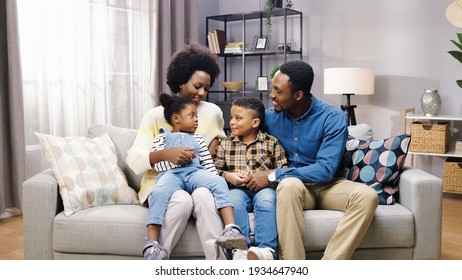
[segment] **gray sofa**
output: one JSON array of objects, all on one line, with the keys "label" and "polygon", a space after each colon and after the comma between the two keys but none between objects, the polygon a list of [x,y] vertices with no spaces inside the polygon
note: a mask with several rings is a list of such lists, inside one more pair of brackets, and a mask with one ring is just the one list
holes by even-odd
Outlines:
[{"label": "gray sofa", "polygon": [[[79,211],[68,217],[64,215],[62,201],[59,194],[56,180],[51,170],[46,170],[32,177],[23,183],[24,255],[26,259],[142,259],[141,249],[146,235],[146,208],[138,205],[117,205],[94,207]],[[399,203],[389,206],[379,205],[369,230],[353,257],[355,259],[439,259],[441,246],[441,223],[442,183],[440,179],[419,169],[408,168],[402,173],[399,185],[400,192]],[[341,217],[343,212],[322,210],[305,211],[306,230],[305,247],[308,259],[318,259],[322,257],[323,252]],[[130,186],[138,191],[140,179],[125,164],[126,152],[131,146],[136,134],[135,130],[121,128],[104,125],[95,125],[89,129],[88,137],[99,136],[108,131],[116,147],[119,165],[125,173]],[[186,230],[171,255],[171,259],[199,259],[204,257],[193,218],[191,218]],[[251,222],[254,215],[250,214]]]}]

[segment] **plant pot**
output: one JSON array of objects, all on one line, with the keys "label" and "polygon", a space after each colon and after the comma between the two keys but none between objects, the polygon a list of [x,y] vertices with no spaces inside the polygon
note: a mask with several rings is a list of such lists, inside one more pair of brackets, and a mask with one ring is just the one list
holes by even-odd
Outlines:
[{"label": "plant pot", "polygon": [[277,8],[282,8],[283,4],[283,0],[273,0],[274,7]]}]

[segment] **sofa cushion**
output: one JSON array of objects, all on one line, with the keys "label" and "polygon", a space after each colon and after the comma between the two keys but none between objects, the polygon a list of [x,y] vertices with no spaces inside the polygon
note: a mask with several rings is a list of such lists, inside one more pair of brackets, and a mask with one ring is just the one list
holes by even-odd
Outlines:
[{"label": "sofa cushion", "polygon": [[105,133],[108,133],[115,147],[119,166],[125,174],[129,185],[131,187],[137,192],[140,190],[140,183],[143,176],[136,175],[129,167],[126,163],[127,152],[132,146],[138,130],[117,127],[109,125],[101,124],[91,126],[88,130],[88,137],[92,138],[101,136]]},{"label": "sofa cushion", "polygon": [[348,132],[350,137],[366,141],[374,139],[373,138],[372,127],[367,124],[363,123],[360,124],[348,126]]},{"label": "sofa cushion", "polygon": [[126,177],[117,164],[117,159],[114,145],[111,140],[108,134],[92,139],[84,137],[60,137],[36,133],[45,155],[57,180],[59,187],[59,192],[62,198],[64,207],[64,212],[68,217],[77,211],[91,207],[115,204],[139,204],[136,192],[127,185]]},{"label": "sofa cushion", "polygon": [[351,138],[347,141],[346,148],[343,159],[343,163],[346,169],[346,177],[350,180],[367,184],[375,189],[379,198],[379,204],[392,204],[395,202],[396,194],[398,191],[398,182],[400,174],[405,163],[405,159],[407,154],[410,141],[410,135],[406,134],[396,136],[385,139],[367,141]]},{"label": "sofa cushion", "polygon": [[[414,218],[412,212],[396,202],[394,205],[379,205],[369,228],[364,238],[358,248],[383,248],[412,247],[415,243],[414,236]],[[335,231],[338,224],[344,213],[340,211],[322,210],[313,210],[304,212],[305,222],[305,238],[304,243],[306,252],[313,251],[324,250]]]},{"label": "sofa cushion", "polygon": [[[143,258],[142,253],[142,249],[144,245],[144,239],[147,234],[146,222],[147,216],[147,208],[142,206],[132,205],[109,205],[107,206],[91,208],[80,211],[69,217],[62,212],[57,215],[54,219],[53,226],[53,251],[57,254],[68,255],[66,254],[87,255],[117,255]],[[190,218],[185,230],[170,257],[173,259],[203,258],[204,254],[200,240],[198,235],[194,218]]]},{"label": "sofa cushion", "polygon": [[105,254],[109,255],[142,256],[142,250],[144,243],[144,238],[147,233],[146,224],[147,208],[139,205],[106,205],[108,206],[95,207],[82,210],[68,217],[61,212],[54,218],[53,227],[53,251],[64,253],[89,254]]},{"label": "sofa cushion", "polygon": [[[80,211],[69,217],[61,213],[55,217],[53,225],[53,250],[56,254],[95,255],[116,255],[142,258],[142,248],[146,234],[146,219],[147,211],[146,207],[131,205],[111,205],[91,208]],[[389,206],[380,205],[377,209],[370,227],[359,247],[360,249],[375,248],[390,248],[395,251],[399,248],[411,248],[415,244],[414,233],[414,220],[412,212],[397,203]],[[334,232],[343,214],[339,211],[321,210],[306,210],[305,215],[305,249],[308,253],[309,258],[317,256],[315,252],[323,251]],[[204,255],[195,224],[195,220],[191,217],[184,232],[169,258],[174,259],[188,259],[203,258]],[[249,212],[249,219],[252,232],[254,227],[254,214]]]}]

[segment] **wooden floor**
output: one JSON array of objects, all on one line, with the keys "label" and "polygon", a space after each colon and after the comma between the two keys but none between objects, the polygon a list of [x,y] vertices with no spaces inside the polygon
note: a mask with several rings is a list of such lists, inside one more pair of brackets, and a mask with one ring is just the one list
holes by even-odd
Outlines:
[{"label": "wooden floor", "polygon": [[[442,236],[442,245],[441,260],[462,260],[462,194],[449,194],[445,193],[443,199]],[[16,216],[0,219],[0,260],[19,260],[23,259],[23,232],[22,215],[16,215]]]}]

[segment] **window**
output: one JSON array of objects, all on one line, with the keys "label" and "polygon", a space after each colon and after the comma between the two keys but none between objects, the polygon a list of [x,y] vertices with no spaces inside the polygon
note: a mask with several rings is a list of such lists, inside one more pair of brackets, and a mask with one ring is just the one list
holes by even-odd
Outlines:
[{"label": "window", "polygon": [[113,0],[109,1],[93,0],[18,0],[18,12],[22,67],[26,134],[26,144],[30,145],[38,143],[33,131],[61,136],[76,135],[85,135],[89,126],[98,123],[102,123],[131,128],[137,128],[144,114],[155,103],[150,99],[151,87],[151,62],[150,47],[156,35],[149,24],[155,21],[155,4],[148,0]]}]

